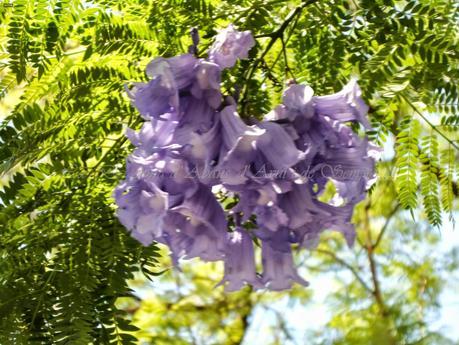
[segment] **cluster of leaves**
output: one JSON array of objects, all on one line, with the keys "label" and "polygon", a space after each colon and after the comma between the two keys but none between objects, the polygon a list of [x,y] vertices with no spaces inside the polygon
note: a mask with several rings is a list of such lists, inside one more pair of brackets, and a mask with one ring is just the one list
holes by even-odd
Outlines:
[{"label": "cluster of leaves", "polygon": [[123,135],[124,126],[139,127],[139,117],[124,93],[124,83],[145,80],[144,67],[154,55],[170,56],[185,52],[190,41],[188,31],[191,26],[199,26],[204,52],[217,27],[233,22],[239,28],[251,30],[259,40],[249,60],[243,61],[233,76],[224,75],[224,89],[240,100],[242,116],[260,116],[278,103],[280,92],[286,79],[292,78],[309,83],[321,94],[339,90],[350,75],[357,74],[367,99],[372,107],[371,118],[376,130],[368,134],[382,145],[388,136],[396,137],[395,180],[402,207],[417,208],[419,193],[431,224],[440,224],[441,209],[451,212],[457,191],[455,179],[457,168],[457,103],[458,99],[457,26],[457,5],[452,1],[337,0],[324,2],[315,1],[237,0],[229,2],[215,0],[129,1],[91,0],[17,0],[0,2],[0,112],[0,158],[1,174],[0,209],[1,261],[0,266],[0,342],[19,344],[35,340],[39,343],[129,343],[134,341],[127,318],[115,305],[116,298],[131,293],[126,283],[137,269],[150,276],[155,263],[156,247],[143,248],[131,238],[115,219],[111,191],[124,174],[124,158],[131,149]]},{"label": "cluster of leaves", "polygon": [[[452,170],[457,171],[457,157],[459,149],[456,115],[459,98],[457,87],[459,72],[457,56],[458,33],[457,26],[457,4],[450,1],[375,1],[345,2],[336,1],[334,6],[319,5],[308,8],[308,14],[301,18],[298,25],[304,28],[302,34],[293,37],[291,47],[296,54],[298,76],[308,81],[319,91],[337,90],[352,74],[359,76],[365,97],[371,105],[370,117],[376,130],[369,132],[370,137],[382,146],[389,135],[395,137],[396,153],[393,175],[397,184],[398,197],[403,207],[414,210],[422,199],[426,215],[433,225],[441,225],[441,208],[449,213],[458,190],[453,182]],[[419,175],[418,170],[435,172],[428,179]],[[438,148],[433,151],[429,150],[431,142],[438,142]],[[442,160],[443,164],[437,163],[445,156],[450,157]],[[420,122],[416,130],[411,128]]]},{"label": "cluster of leaves", "polygon": [[25,177],[26,183],[19,189],[15,207],[5,207],[1,215],[2,227],[0,294],[0,341],[4,344],[63,344],[116,343],[131,344],[135,338],[128,333],[136,330],[129,323],[125,313],[114,305],[118,298],[133,295],[127,283],[139,269],[151,275],[150,268],[156,266],[157,248],[153,246],[146,248],[142,247],[125,232],[113,215],[113,209],[108,202],[112,180],[99,179],[97,185],[86,185],[87,175],[72,173],[59,175],[51,164],[41,164],[29,170]]},{"label": "cluster of leaves", "polygon": [[[124,160],[128,150],[123,133],[123,125],[136,126],[138,117],[124,94],[124,82],[143,79],[143,70],[138,63],[157,53],[145,15],[138,17],[143,5],[134,3],[126,9],[132,15],[114,14],[115,4],[71,1],[46,2],[18,1],[11,7],[1,7],[2,31],[3,56],[9,60],[2,64],[2,96],[9,115],[3,119],[0,127],[2,179],[0,222],[1,243],[0,308],[0,344],[81,344],[98,343],[131,344],[137,340],[131,333],[137,329],[130,325],[128,314],[116,307],[117,298],[133,295],[128,282],[138,270],[148,277],[154,275],[156,270],[157,246],[144,248],[128,234],[115,217],[111,193],[124,174]],[[118,43],[130,41],[129,49]]]}]

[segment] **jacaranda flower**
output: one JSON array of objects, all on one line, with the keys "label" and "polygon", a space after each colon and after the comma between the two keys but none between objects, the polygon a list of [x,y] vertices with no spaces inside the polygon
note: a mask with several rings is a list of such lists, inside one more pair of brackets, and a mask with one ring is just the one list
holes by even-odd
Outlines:
[{"label": "jacaranda flower", "polygon": [[241,289],[246,284],[248,284],[255,288],[259,288],[263,287],[260,277],[257,276],[255,264],[255,258],[253,244],[252,240],[249,235],[245,230],[238,227],[235,231],[227,235],[224,279],[218,284],[221,285],[227,283],[225,287],[225,291],[233,291]]},{"label": "jacaranda flower", "polygon": [[209,59],[214,62],[222,68],[226,68],[233,67],[237,60],[243,58],[247,58],[248,52],[255,44],[252,34],[248,31],[240,32],[234,29],[233,25],[229,25],[226,29],[221,30],[217,36],[214,43],[209,51]]},{"label": "jacaranda flower", "polygon": [[[255,41],[249,31],[239,32],[231,25],[219,33],[210,49],[208,58],[197,57],[199,36],[196,30],[191,31],[193,44],[187,54],[169,58],[155,58],[147,67],[148,82],[135,84],[127,93],[145,121],[138,132],[128,128],[126,135],[135,147],[126,162],[126,177],[115,190],[114,195],[118,207],[117,216],[133,237],[146,246],[155,241],[168,246],[174,263],[178,265],[180,260],[197,257],[207,261],[224,260],[225,273],[221,283],[227,292],[237,290],[248,284],[254,289],[282,290],[291,288],[293,283],[308,285],[295,268],[291,247],[311,248],[317,245],[321,232],[332,229],[343,234],[348,244],[352,245],[356,234],[351,219],[355,205],[365,198],[367,189],[374,180],[374,169],[378,148],[352,130],[347,122],[357,122],[369,130],[370,124],[366,117],[368,109],[356,80],[352,79],[339,93],[318,97],[310,86],[292,83],[284,90],[281,103],[259,121],[248,124],[238,115],[235,99],[222,94],[220,82],[223,69],[233,67],[239,58],[246,58]],[[257,272],[255,238],[261,244],[262,272]],[[217,199],[223,194],[235,201],[231,207],[223,208]],[[321,197],[332,183],[336,192],[326,203]],[[212,192],[219,189],[219,197]]]}]

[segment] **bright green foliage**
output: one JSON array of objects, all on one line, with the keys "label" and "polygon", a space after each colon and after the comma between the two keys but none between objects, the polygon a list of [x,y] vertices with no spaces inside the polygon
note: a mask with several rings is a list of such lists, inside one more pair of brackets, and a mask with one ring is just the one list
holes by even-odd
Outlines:
[{"label": "bright green foliage", "polygon": [[454,193],[452,183],[453,183],[454,167],[454,154],[452,150],[444,150],[441,156],[441,160],[440,164],[446,168],[440,171],[440,178],[442,201],[442,205],[445,210],[449,212],[452,211],[453,207]]},{"label": "bright green foliage", "polygon": [[431,135],[423,138],[422,152],[420,156],[420,159],[424,166],[422,167],[421,176],[421,194],[423,198],[424,207],[426,211],[428,219],[433,225],[437,225],[441,224],[440,205],[438,194],[438,159],[437,161],[438,153],[438,144],[435,136]]},{"label": "bright green foliage", "polygon": [[141,120],[124,92],[124,84],[145,79],[144,67],[155,56],[171,56],[185,52],[191,41],[187,34],[191,26],[199,26],[201,37],[200,53],[204,54],[216,30],[232,22],[239,28],[252,30],[258,41],[248,60],[240,62],[231,75],[223,75],[223,90],[239,97],[240,112],[244,118],[260,117],[278,103],[284,83],[291,78],[308,83],[320,94],[338,91],[351,75],[359,76],[365,98],[371,106],[370,118],[375,130],[368,134],[381,145],[389,138],[395,137],[396,155],[390,166],[395,168],[396,196],[404,207],[415,211],[421,201],[429,222],[439,226],[442,209],[452,215],[457,195],[458,129],[458,5],[453,1],[334,0],[330,1],[220,0],[121,0],[16,0],[0,2],[0,200],[0,344],[45,344],[134,343],[128,316],[116,308],[117,297],[133,295],[126,282],[139,270],[150,277],[162,269],[155,264],[156,247],[142,248],[116,220],[111,192],[124,175],[124,160],[131,148],[123,135],[125,125],[138,129]]},{"label": "bright green foliage", "polygon": [[406,208],[414,208],[417,203],[417,189],[418,185],[417,178],[417,167],[419,159],[418,137],[420,134],[420,126],[418,121],[409,117],[405,117],[400,126],[400,131],[397,137],[397,155],[396,168],[397,168],[395,180],[401,204]]}]

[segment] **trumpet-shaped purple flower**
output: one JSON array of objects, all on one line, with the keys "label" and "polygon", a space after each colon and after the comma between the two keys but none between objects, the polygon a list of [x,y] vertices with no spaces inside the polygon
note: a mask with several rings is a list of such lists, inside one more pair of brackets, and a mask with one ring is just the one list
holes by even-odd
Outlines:
[{"label": "trumpet-shaped purple flower", "polygon": [[288,225],[289,219],[286,213],[279,207],[272,202],[269,201],[267,205],[258,205],[254,208],[253,212],[256,216],[257,221],[257,225],[266,229],[273,232],[277,231],[279,228],[284,227]]},{"label": "trumpet-shaped purple flower", "polygon": [[168,195],[153,184],[148,184],[140,180],[138,180],[133,183],[124,182],[118,186],[115,192],[115,197],[118,207],[117,215],[120,221],[127,229],[131,231],[132,236],[144,245],[148,245],[152,243],[154,239],[162,234],[163,220],[167,208],[168,200]]},{"label": "trumpet-shaped purple flower", "polygon": [[134,104],[144,119],[148,120],[153,118],[157,118],[166,113],[169,113],[177,110],[179,106],[178,95],[177,89],[163,82],[163,77],[158,77],[146,83],[135,83],[133,89],[127,91],[129,96],[133,101]]},{"label": "trumpet-shaped purple flower", "polygon": [[261,288],[262,286],[261,281],[256,272],[254,250],[252,240],[245,230],[237,227],[234,232],[228,234],[226,245],[226,252],[224,260],[225,266],[225,270],[224,277],[218,285],[225,285],[225,291],[235,291],[240,289],[247,284],[255,288]]},{"label": "trumpet-shaped purple flower", "polygon": [[313,98],[314,91],[311,87],[304,85],[297,84],[293,84],[284,91],[282,100],[289,114],[288,117],[292,120],[297,116],[301,116],[306,118],[310,118],[314,115]]},{"label": "trumpet-shaped purple flower", "polygon": [[173,141],[174,132],[178,123],[174,118],[173,114],[164,114],[164,117],[170,117],[167,119],[159,120],[155,119],[151,119],[151,121],[144,122],[139,132],[135,132],[135,131],[127,127],[126,135],[132,144],[144,151],[148,155],[158,150],[159,148],[176,147],[175,143]]},{"label": "trumpet-shaped purple flower", "polygon": [[288,169],[299,162],[303,158],[304,153],[297,149],[294,142],[288,133],[278,124],[271,122],[263,122],[251,126],[245,125],[235,111],[235,106],[231,105],[226,107],[221,113],[223,146],[220,154],[221,160],[220,167],[225,170],[232,172],[223,182],[230,185],[244,183],[250,178],[266,178],[269,174],[273,174]]},{"label": "trumpet-shaped purple flower", "polygon": [[366,117],[369,108],[365,103],[361,97],[362,92],[355,79],[354,78],[339,92],[331,95],[314,97],[315,108],[317,113],[320,115],[326,115],[334,119],[341,121],[357,121],[364,125],[368,129],[372,128]]},{"label": "trumpet-shaped purple flower", "polygon": [[221,71],[218,65],[212,62],[206,61],[200,61],[200,62],[195,71],[195,80],[192,86],[190,91],[193,96],[206,102],[215,109],[218,108],[221,102],[220,81],[221,76],[220,75]]},{"label": "trumpet-shaped purple flower", "polygon": [[214,42],[209,51],[209,59],[217,64],[222,68],[226,68],[233,67],[237,60],[237,59],[246,58],[248,57],[248,51],[256,44],[252,35],[249,31],[240,32],[234,29],[233,25],[229,25],[226,29],[221,30],[216,37]]},{"label": "trumpet-shaped purple flower", "polygon": [[204,260],[209,261],[215,261],[223,258],[225,247],[224,247],[227,231],[227,225],[225,216],[223,210],[217,201],[209,188],[203,185],[199,185],[198,189],[191,197],[184,199],[182,203],[170,209],[166,222],[171,229],[164,238],[164,243],[168,244],[177,258],[181,256],[188,258],[199,257]]},{"label": "trumpet-shaped purple flower", "polygon": [[[367,189],[374,179],[374,167],[378,149],[365,138],[359,137],[346,123],[356,120],[370,129],[366,115],[368,107],[361,98],[361,91],[354,78],[337,94],[317,97],[309,86],[293,83],[284,91],[281,104],[277,106],[260,121],[248,126],[238,114],[235,100],[227,96],[223,105],[220,85],[222,69],[234,66],[237,59],[246,57],[254,42],[250,32],[239,32],[230,26],[220,32],[210,50],[208,59],[195,57],[199,37],[196,30],[192,31],[193,44],[190,53],[170,58],[155,58],[147,67],[148,83],[136,83],[128,93],[132,101],[146,121],[138,132],[128,128],[126,134],[135,148],[126,160],[126,179],[119,184],[114,193],[119,220],[139,242],[146,246],[154,241],[168,245],[175,265],[182,258],[198,257],[207,261],[224,260],[226,273],[219,285],[225,285],[225,291],[238,290],[247,284],[256,289],[282,290],[291,288],[293,283],[308,285],[298,274],[294,266],[291,245],[310,249],[317,245],[321,233],[327,229],[341,232],[350,246],[356,236],[351,219],[355,205],[365,197]],[[237,204],[224,212],[213,192],[214,187],[237,199]],[[258,275],[252,236],[261,242],[263,272]],[[327,203],[319,199],[332,182],[337,192]],[[236,229],[228,232],[228,217],[232,218]],[[251,222],[251,230],[245,230],[247,221]]]},{"label": "trumpet-shaped purple flower", "polygon": [[276,250],[269,241],[263,241],[262,248],[262,255],[263,269],[262,280],[268,289],[276,291],[289,289],[292,287],[292,283],[295,282],[305,286],[309,286],[308,282],[299,276],[294,266],[292,254],[289,247],[287,251]]},{"label": "trumpet-shaped purple flower", "polygon": [[184,54],[179,56],[168,58],[158,57],[149,63],[146,68],[146,72],[147,76],[153,79],[160,77],[162,79],[162,83],[169,88],[177,89],[177,90],[185,88],[191,84],[195,76],[194,70],[198,64],[199,60],[191,54]]}]

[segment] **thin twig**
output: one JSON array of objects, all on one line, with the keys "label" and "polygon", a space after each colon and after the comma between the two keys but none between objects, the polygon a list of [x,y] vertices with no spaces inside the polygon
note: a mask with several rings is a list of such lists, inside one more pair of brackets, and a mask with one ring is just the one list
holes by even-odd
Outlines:
[{"label": "thin twig", "polygon": [[[272,32],[267,34],[255,36],[256,38],[265,37],[269,37],[271,38],[260,57],[255,60],[248,72],[246,79],[247,81],[251,80],[258,66],[273,46],[275,42],[283,37],[284,32],[289,25],[296,16],[298,16],[305,7],[318,1],[319,0],[308,0],[303,3],[291,11],[279,28]],[[247,104],[248,90],[249,90],[248,83],[245,83],[245,86],[242,99],[241,101],[242,111],[244,114],[244,110]]]},{"label": "thin twig", "polygon": [[385,232],[386,231],[391,220],[396,213],[399,209],[401,205],[402,204],[398,203],[397,204],[388,216],[387,215],[386,221],[378,235],[377,239],[375,241],[372,246],[374,250],[378,246],[381,241],[383,236],[384,236]]},{"label": "thin twig", "polygon": [[[386,306],[382,292],[377,269],[377,264],[374,255],[374,248],[371,233],[371,229],[369,221],[369,211],[372,203],[368,201],[365,207],[364,214],[364,220],[363,225],[366,236],[366,242],[364,247],[367,253],[368,260],[370,267],[371,276],[373,288],[372,294],[374,298],[379,309],[380,315],[384,322],[390,322],[389,314],[387,306]],[[396,341],[391,331],[387,336],[388,344],[395,345]],[[393,324],[387,324],[388,330],[394,329]]]},{"label": "thin twig", "polygon": [[380,307],[382,314],[385,314],[385,309],[382,297],[380,290],[380,286],[379,281],[377,274],[376,264],[373,253],[373,244],[369,222],[369,218],[368,214],[371,204],[369,200],[365,206],[364,219],[364,229],[366,237],[365,238],[365,249],[366,249],[369,262],[373,285],[373,294],[377,302]]},{"label": "thin twig", "polygon": [[288,60],[286,48],[286,44],[283,36],[281,37],[282,49],[282,53],[284,58],[285,66],[285,70],[287,75],[290,74],[290,75],[294,80],[296,79],[289,65]]},{"label": "thin twig", "polygon": [[364,220],[363,225],[366,237],[364,247],[367,253],[368,260],[370,267],[371,277],[373,285],[373,295],[378,306],[382,317],[385,318],[387,317],[387,310],[381,291],[378,275],[376,263],[374,256],[374,251],[373,242],[371,234],[371,230],[369,222],[369,210],[372,202],[368,201],[365,207],[364,214]]},{"label": "thin twig", "polygon": [[331,257],[338,263],[344,267],[350,270],[355,277],[360,283],[364,288],[366,290],[372,295],[373,291],[360,275],[355,268],[344,260],[339,257],[334,253],[331,251],[323,249],[316,249],[317,252],[323,254],[327,255]]},{"label": "thin twig", "polygon": [[456,149],[459,150],[459,146],[452,140],[449,138],[442,132],[428,119],[422,114],[408,98],[403,95],[400,96],[410,105],[410,106],[428,125],[442,137],[452,146]]},{"label": "thin twig", "polygon": [[[288,43],[298,22],[299,17],[296,17],[295,21],[290,29],[286,39],[284,40],[286,44]],[[277,55],[272,64],[270,68],[273,69],[282,55],[282,51],[280,51]],[[267,78],[267,75],[265,75],[261,81],[260,84],[263,85]]]},{"label": "thin twig", "polygon": [[286,321],[284,317],[285,315],[279,311],[272,307],[268,306],[264,306],[265,309],[273,312],[277,318],[278,324],[282,332],[284,333],[286,340],[296,345],[298,343],[295,338],[291,333],[286,323]]},{"label": "thin twig", "polygon": [[[181,287],[181,281],[180,274],[177,274],[177,272],[172,272],[172,275],[175,281],[176,288],[176,292],[179,297],[180,301],[184,300],[185,298],[186,297],[182,294]],[[190,337],[190,338],[192,345],[197,345],[198,343],[196,338],[190,325],[186,325],[186,329]]]}]

